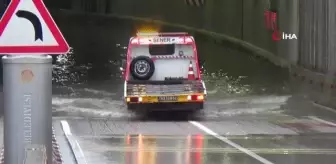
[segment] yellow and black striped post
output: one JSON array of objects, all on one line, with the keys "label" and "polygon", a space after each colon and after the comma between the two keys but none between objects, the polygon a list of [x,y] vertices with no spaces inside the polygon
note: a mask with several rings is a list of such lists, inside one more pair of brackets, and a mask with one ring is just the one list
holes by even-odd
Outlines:
[{"label": "yellow and black striped post", "polygon": [[203,7],[205,4],[205,0],[185,0],[185,2],[188,6]]}]

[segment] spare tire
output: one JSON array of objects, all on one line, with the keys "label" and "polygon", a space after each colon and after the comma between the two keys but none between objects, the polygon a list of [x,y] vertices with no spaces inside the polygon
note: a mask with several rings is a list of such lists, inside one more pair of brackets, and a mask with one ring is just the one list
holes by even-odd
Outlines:
[{"label": "spare tire", "polygon": [[131,61],[130,68],[130,72],[133,77],[134,78],[138,80],[148,80],[153,76],[155,69],[154,63],[151,58],[150,58],[147,56],[139,56],[135,58]]}]

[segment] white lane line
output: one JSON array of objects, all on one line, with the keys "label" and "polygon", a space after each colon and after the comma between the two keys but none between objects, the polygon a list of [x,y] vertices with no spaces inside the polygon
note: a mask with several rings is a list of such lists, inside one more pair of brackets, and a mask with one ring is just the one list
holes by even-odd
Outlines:
[{"label": "white lane line", "polygon": [[233,142],[227,138],[219,135],[215,132],[198,122],[196,121],[189,121],[189,123],[190,123],[208,134],[211,135],[216,138],[222,141],[239,150],[250,156],[264,164],[275,164],[268,160],[245,148]]},{"label": "white lane line", "polygon": [[80,152],[82,157],[85,162],[85,164],[87,164],[84,153],[82,150],[82,149],[79,144],[77,140],[75,140],[77,146]]},{"label": "white lane line", "polygon": [[324,109],[325,110],[333,113],[336,114],[336,109],[331,108],[323,105],[318,104],[314,102],[311,103],[316,107],[321,108],[319,109]]},{"label": "white lane line", "polygon": [[318,122],[326,124],[333,126],[335,126],[336,128],[336,123],[335,123],[328,121],[325,120],[317,117],[315,116],[306,116],[309,118]]},{"label": "white lane line", "polygon": [[[87,164],[87,160],[86,159],[83,151],[80,145],[76,139],[74,139],[73,135],[72,135],[70,127],[67,121],[66,120],[62,120],[61,123],[62,128],[68,142],[69,143],[73,153],[75,156],[76,160],[78,164]],[[81,154],[78,155],[77,151]],[[74,150],[77,149],[77,150],[78,151]]]},{"label": "white lane line", "polygon": [[62,128],[66,136],[67,135],[68,137],[68,135],[72,135],[70,127],[67,121],[63,120],[61,122]]}]

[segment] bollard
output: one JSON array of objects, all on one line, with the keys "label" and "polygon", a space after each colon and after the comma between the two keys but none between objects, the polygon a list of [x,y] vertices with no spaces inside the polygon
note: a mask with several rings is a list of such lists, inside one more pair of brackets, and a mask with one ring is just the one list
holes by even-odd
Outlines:
[{"label": "bollard", "polygon": [[3,65],[4,119],[4,162],[7,164],[18,164],[24,162],[26,153],[25,151],[26,147],[33,144],[42,145],[46,148],[47,159],[48,164],[51,164],[52,160],[52,80],[52,56],[37,56],[29,55],[27,56],[6,56],[2,57]]}]

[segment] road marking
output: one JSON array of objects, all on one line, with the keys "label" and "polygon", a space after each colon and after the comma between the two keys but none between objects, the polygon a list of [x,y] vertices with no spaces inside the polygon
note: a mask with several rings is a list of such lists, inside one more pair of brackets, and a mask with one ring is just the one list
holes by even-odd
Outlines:
[{"label": "road marking", "polygon": [[268,160],[245,148],[233,142],[227,138],[219,135],[210,129],[198,122],[194,121],[189,121],[189,123],[190,123],[208,134],[213,136],[218,139],[241,151],[257,160],[263,163],[264,164],[275,164]]},{"label": "road marking", "polygon": [[336,109],[331,108],[326,106],[321,105],[314,102],[311,102],[314,106],[320,108],[320,109],[324,109],[325,110],[333,113],[336,114]]},{"label": "road marking", "polygon": [[81,154],[81,155],[85,162],[85,164],[87,164],[84,153],[82,150],[82,149],[77,140],[75,140],[77,146]]},{"label": "road marking", "polygon": [[[62,128],[67,140],[70,145],[70,149],[71,148],[73,153],[75,156],[76,160],[78,164],[87,164],[84,153],[80,145],[76,139],[74,139],[73,135],[72,135],[70,127],[67,121],[63,120],[62,119],[61,124]],[[77,148],[80,154],[79,156],[77,152],[78,151],[73,150],[76,148]]]},{"label": "road marking", "polygon": [[315,116],[306,116],[309,118],[318,122],[330,125],[336,127],[336,123],[335,123],[328,121],[322,119]]},{"label": "road marking", "polygon": [[62,128],[66,136],[67,135],[72,135],[70,128],[70,127],[67,121],[63,120],[61,122]]}]

